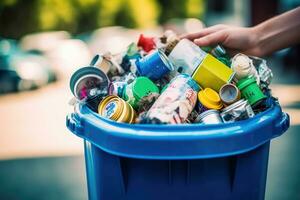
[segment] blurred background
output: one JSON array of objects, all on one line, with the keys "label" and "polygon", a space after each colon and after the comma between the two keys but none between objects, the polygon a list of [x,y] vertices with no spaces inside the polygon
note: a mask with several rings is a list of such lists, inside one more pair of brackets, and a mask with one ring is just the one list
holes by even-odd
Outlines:
[{"label": "blurred background", "polygon": [[[80,67],[87,65],[95,54],[108,51],[115,53],[122,52],[131,41],[136,42],[140,33],[150,36],[159,36],[167,29],[171,29],[179,33],[194,32],[200,29],[204,24],[208,26],[220,23],[231,24],[241,26],[253,26],[271,17],[294,8],[300,5],[300,0],[275,0],[271,1],[249,0],[178,0],[174,1],[168,0],[71,0],[67,1],[55,0],[0,0],[0,7],[0,139],[0,199],[11,200],[29,199],[33,200],[37,199],[41,200],[64,199],[80,200],[87,199],[87,194],[82,140],[69,132],[65,126],[65,116],[74,109],[68,103],[72,96],[69,90],[69,79],[71,74]],[[278,97],[284,111],[291,115],[291,127],[284,135],[272,141],[269,164],[266,194],[266,199],[278,200],[289,199],[300,199],[300,144],[300,72],[300,47],[297,45],[273,54],[266,58],[274,74],[274,78],[272,86],[273,95]]]}]

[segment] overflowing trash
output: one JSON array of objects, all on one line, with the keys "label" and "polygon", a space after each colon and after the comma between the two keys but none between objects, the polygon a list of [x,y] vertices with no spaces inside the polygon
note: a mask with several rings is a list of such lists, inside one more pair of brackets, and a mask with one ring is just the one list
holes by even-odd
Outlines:
[{"label": "overflowing trash", "polygon": [[269,88],[273,75],[265,60],[239,53],[231,58],[220,44],[213,47],[199,47],[189,40],[179,38],[173,31],[166,31],[162,37],[147,37],[141,34],[136,43],[131,43],[125,51],[113,56],[110,52],[94,57],[89,66],[80,68],[71,76],[70,87],[77,103],[86,104],[89,108],[103,117],[119,122],[127,123],[154,124],[176,124],[191,123],[216,124],[233,122],[250,118],[270,107],[271,92]]}]

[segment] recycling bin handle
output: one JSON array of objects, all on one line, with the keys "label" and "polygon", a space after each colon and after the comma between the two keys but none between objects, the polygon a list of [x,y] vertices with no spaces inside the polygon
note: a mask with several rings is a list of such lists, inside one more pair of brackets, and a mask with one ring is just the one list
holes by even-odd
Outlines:
[{"label": "recycling bin handle", "polygon": [[288,128],[290,124],[290,118],[288,114],[283,112],[282,111],[281,118],[277,120],[275,125],[274,128],[274,137],[276,137],[280,135],[285,132]]},{"label": "recycling bin handle", "polygon": [[82,124],[82,119],[81,121],[79,115],[75,113],[70,113],[72,114],[67,115],[66,120],[66,125],[70,131],[71,131],[79,136],[82,136],[84,132],[84,128]]}]

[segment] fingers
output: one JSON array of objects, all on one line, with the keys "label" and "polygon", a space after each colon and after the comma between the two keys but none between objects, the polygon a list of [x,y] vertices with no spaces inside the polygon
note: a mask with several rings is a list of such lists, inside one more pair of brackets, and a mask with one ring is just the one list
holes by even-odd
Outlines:
[{"label": "fingers", "polygon": [[232,57],[237,54],[240,53],[245,53],[243,52],[242,51],[238,49],[234,49],[226,48],[226,53],[231,57]]},{"label": "fingers", "polygon": [[221,30],[207,35],[198,39],[195,39],[194,42],[196,44],[199,46],[210,46],[218,44],[220,44],[224,43],[224,42],[228,36],[227,32],[225,30]]},{"label": "fingers", "polygon": [[185,38],[191,40],[193,40],[207,35],[215,32],[226,28],[227,26],[222,24],[218,24],[220,25],[217,25],[206,28],[203,29],[198,32],[195,33],[185,34],[179,37],[182,39]]}]

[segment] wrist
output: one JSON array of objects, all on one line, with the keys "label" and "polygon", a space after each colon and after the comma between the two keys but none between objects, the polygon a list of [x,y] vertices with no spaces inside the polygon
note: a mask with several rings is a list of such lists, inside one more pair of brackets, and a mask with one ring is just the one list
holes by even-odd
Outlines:
[{"label": "wrist", "polygon": [[251,44],[252,48],[253,54],[255,54],[255,56],[264,56],[265,54],[264,47],[263,49],[264,40],[262,26],[261,28],[258,24],[257,26],[251,27],[249,28],[251,40],[250,39],[252,46]]}]

